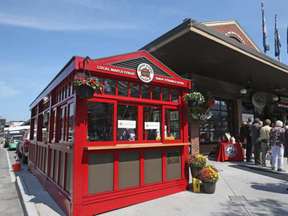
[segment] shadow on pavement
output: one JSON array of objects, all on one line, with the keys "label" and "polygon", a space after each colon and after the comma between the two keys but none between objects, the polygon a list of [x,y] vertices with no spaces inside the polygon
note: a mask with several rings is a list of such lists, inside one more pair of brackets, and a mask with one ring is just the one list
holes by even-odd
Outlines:
[{"label": "shadow on pavement", "polygon": [[[288,215],[287,203],[285,203],[281,201],[273,199],[263,199],[259,200],[253,200],[241,202],[231,202],[231,206],[240,205],[244,206],[247,212],[247,215],[277,215],[281,216]],[[224,212],[220,214],[223,216],[239,215],[243,215],[243,213],[231,212],[231,207],[226,205],[222,205],[225,206],[224,211]]]},{"label": "shadow on pavement", "polygon": [[[251,173],[262,175],[273,178],[285,181],[288,181],[288,174],[287,172],[283,173],[284,172],[279,172],[271,170],[271,168],[265,167],[261,167],[251,164],[246,164],[246,165],[242,163],[241,165],[239,162],[234,162],[234,163],[233,165],[229,165],[229,167],[243,170],[249,172],[253,172]],[[228,161],[231,163],[233,163],[233,162],[232,162]]]},{"label": "shadow on pavement", "polygon": [[284,183],[274,184],[276,183],[267,183],[263,184],[263,183],[252,182],[251,185],[252,188],[258,190],[266,191],[268,192],[284,194],[288,194],[288,193],[287,189],[288,185]]}]

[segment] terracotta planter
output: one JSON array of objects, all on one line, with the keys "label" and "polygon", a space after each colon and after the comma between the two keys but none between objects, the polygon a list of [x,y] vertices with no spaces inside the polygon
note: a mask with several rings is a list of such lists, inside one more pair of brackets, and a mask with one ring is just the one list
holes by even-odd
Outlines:
[{"label": "terracotta planter", "polygon": [[197,178],[197,177],[199,174],[202,168],[196,167],[190,167],[191,170],[191,174],[193,178]]},{"label": "terracotta planter", "polygon": [[198,101],[188,101],[188,104],[189,108],[197,108],[198,106]]},{"label": "terracotta planter", "polygon": [[205,193],[210,194],[214,194],[216,189],[216,183],[209,183],[203,182],[203,186],[204,186]]},{"label": "terracotta planter", "polygon": [[84,99],[88,99],[92,98],[95,91],[94,90],[92,87],[85,85],[81,85],[77,87],[78,94],[80,98]]}]

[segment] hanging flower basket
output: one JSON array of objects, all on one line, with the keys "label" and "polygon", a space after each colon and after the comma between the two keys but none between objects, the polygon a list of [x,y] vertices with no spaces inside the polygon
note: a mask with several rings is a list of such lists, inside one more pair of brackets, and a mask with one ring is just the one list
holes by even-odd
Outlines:
[{"label": "hanging flower basket", "polygon": [[77,87],[78,94],[80,98],[85,99],[89,99],[93,97],[95,91],[92,87],[85,85],[81,85]]},{"label": "hanging flower basket", "polygon": [[205,102],[205,99],[203,95],[199,92],[192,92],[194,93],[190,93],[186,94],[183,98],[182,96],[182,99],[189,103],[188,104],[189,108],[197,108],[199,104],[201,104]]},{"label": "hanging flower basket", "polygon": [[84,99],[88,99],[92,98],[96,90],[96,93],[101,93],[102,95],[102,90],[103,86],[102,85],[98,83],[96,79],[88,78],[81,78],[77,77],[73,82],[73,85],[77,87],[78,94],[80,98]]},{"label": "hanging flower basket", "polygon": [[197,108],[199,103],[197,102],[199,101],[188,101],[188,107],[191,108]]},{"label": "hanging flower basket", "polygon": [[207,93],[204,98],[204,102],[203,102],[197,107],[191,110],[190,114],[192,117],[194,119],[200,124],[209,119],[212,117],[212,113],[210,112],[210,108],[214,106],[215,106],[215,100],[211,94],[209,93]]}]

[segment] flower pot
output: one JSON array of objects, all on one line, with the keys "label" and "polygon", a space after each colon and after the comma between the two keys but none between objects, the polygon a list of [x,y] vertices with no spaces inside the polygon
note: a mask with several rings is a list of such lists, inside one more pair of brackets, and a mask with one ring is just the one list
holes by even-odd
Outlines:
[{"label": "flower pot", "polygon": [[188,101],[188,104],[189,108],[197,108],[198,106],[198,101]]},{"label": "flower pot", "polygon": [[203,186],[204,186],[205,193],[210,194],[211,194],[215,193],[216,187],[216,183],[213,183],[203,182]]},{"label": "flower pot", "polygon": [[191,170],[191,174],[193,178],[197,178],[197,177],[199,174],[202,168],[196,167],[190,167]]},{"label": "flower pot", "polygon": [[85,85],[81,85],[77,87],[78,94],[80,98],[84,99],[88,99],[92,98],[94,93],[94,89],[92,87]]}]

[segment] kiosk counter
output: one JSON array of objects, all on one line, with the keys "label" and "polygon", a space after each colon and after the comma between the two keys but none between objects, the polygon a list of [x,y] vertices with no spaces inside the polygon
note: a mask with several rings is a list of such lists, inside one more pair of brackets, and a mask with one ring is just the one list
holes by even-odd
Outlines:
[{"label": "kiosk counter", "polygon": [[[144,50],[138,52],[99,59],[92,59],[77,57],[73,57],[60,72],[30,105],[31,117],[30,133],[29,156],[28,162],[29,168],[39,180],[67,215],[93,215],[183,191],[188,187],[188,170],[185,165],[185,159],[189,153],[188,126],[188,111],[187,104],[181,99],[191,87],[190,81],[180,77]],[[77,77],[91,77],[96,79],[103,87],[103,92],[95,92],[92,99],[81,99],[71,82]]]}]

